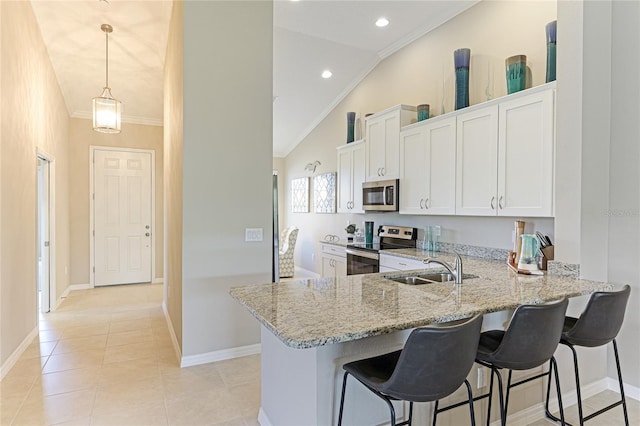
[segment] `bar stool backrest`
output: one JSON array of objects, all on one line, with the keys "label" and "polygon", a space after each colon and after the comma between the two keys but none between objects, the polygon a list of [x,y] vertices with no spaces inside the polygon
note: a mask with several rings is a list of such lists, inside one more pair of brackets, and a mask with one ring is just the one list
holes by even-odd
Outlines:
[{"label": "bar stool backrest", "polygon": [[559,343],[563,327],[565,314],[569,301],[565,297],[561,301],[536,305],[522,305],[517,308],[513,315],[510,323],[499,346],[492,355],[492,363],[498,367],[516,370],[524,370],[540,366],[552,357]]},{"label": "bar stool backrest", "polygon": [[607,344],[613,340],[617,335],[622,325],[624,319],[626,307],[630,293],[630,285],[625,285],[622,290],[609,292],[596,292],[592,294],[584,310],[572,328],[564,333],[562,339],[568,342],[580,346],[591,347],[595,347]]},{"label": "bar stool backrest", "polygon": [[438,400],[453,393],[465,380],[474,361],[478,345],[482,321],[482,316],[476,316],[461,324],[452,326],[428,327],[423,327],[413,330],[406,342],[392,375],[381,390],[385,394],[398,399],[421,402]]}]

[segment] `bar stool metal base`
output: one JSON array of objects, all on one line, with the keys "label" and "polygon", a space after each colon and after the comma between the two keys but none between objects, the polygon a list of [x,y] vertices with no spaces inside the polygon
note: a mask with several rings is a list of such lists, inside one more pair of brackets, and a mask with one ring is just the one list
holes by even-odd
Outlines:
[{"label": "bar stool metal base", "polygon": [[[376,395],[382,399],[387,403],[390,413],[391,426],[405,426],[403,425],[411,426],[412,422],[413,406],[413,402],[409,400],[409,414],[408,419],[400,423],[396,423],[396,417],[395,410],[392,403],[392,400],[397,400],[381,393],[374,389],[370,387],[363,384],[365,386]],[[343,382],[340,406],[338,422],[338,426],[342,426],[342,419],[344,406],[344,402],[347,379],[349,372],[345,372],[343,378]]]},{"label": "bar stool metal base", "polygon": [[[570,348],[573,354],[574,370],[576,385],[578,412],[580,425],[583,426],[585,422],[618,406],[622,405],[625,422],[625,426],[629,426],[628,415],[621,372],[618,352],[616,340],[614,338],[612,342],[614,349],[621,399],[591,414],[584,416],[582,402],[579,375],[577,353],[573,345],[567,342],[561,341],[560,343]],[[561,421],[557,417],[552,414],[549,409],[549,388],[548,386],[545,407],[546,417],[556,421]],[[568,422],[567,425],[571,426]]]},{"label": "bar stool metal base", "polygon": [[547,403],[550,389],[552,372],[554,376],[561,418],[554,418],[554,420],[561,422],[562,425],[568,425],[565,420],[559,380],[556,360],[553,356],[549,362],[549,370],[534,376],[522,380],[515,383],[511,383],[513,370],[509,370],[507,383],[506,398],[504,395],[502,377],[499,371],[500,369],[488,363],[477,361],[478,363],[492,369],[489,392],[474,398],[474,401],[488,397],[489,398],[487,412],[487,426],[490,426],[491,412],[491,406],[494,378],[494,373],[498,380],[498,385],[501,420],[501,425],[506,426],[506,423],[510,393],[510,389],[540,378],[548,377],[547,390]]}]

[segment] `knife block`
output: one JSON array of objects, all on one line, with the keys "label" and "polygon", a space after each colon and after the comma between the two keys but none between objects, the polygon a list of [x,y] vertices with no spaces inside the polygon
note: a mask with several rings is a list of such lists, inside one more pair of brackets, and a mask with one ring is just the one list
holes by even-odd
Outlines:
[{"label": "knife block", "polygon": [[538,265],[539,269],[543,270],[547,270],[547,261],[552,260],[554,260],[554,246],[550,245],[540,249],[542,255],[538,263]]}]

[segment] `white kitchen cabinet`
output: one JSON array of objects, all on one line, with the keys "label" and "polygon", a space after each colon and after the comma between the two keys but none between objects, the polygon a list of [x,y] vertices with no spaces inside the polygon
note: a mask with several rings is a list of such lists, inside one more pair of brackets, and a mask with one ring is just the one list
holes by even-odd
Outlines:
[{"label": "white kitchen cabinet", "polygon": [[497,215],[497,193],[498,153],[498,105],[493,105],[477,109],[471,112],[461,114],[457,116],[457,122],[456,187],[456,214],[460,215],[493,216]]},{"label": "white kitchen cabinet", "polygon": [[553,215],[554,90],[548,88],[531,94],[509,98],[489,106],[458,115],[457,122],[456,199],[456,215],[543,217]]},{"label": "white kitchen cabinet", "polygon": [[537,216],[553,216],[554,128],[554,90],[549,90],[499,103],[498,162],[498,215],[509,216],[535,217]]},{"label": "white kitchen cabinet", "polygon": [[338,212],[343,213],[364,213],[362,206],[362,184],[365,180],[366,145],[364,140],[360,140],[337,148],[338,152]]},{"label": "white kitchen cabinet", "polygon": [[322,262],[321,269],[321,277],[338,277],[347,275],[346,266],[346,254],[345,247],[329,244],[321,244],[321,258]]},{"label": "white kitchen cabinet", "polygon": [[402,105],[398,105],[384,111],[377,113],[366,118],[366,141],[367,145],[366,154],[366,181],[375,181],[393,179],[399,178],[399,152],[400,128],[417,121],[417,115],[415,106]]},{"label": "white kitchen cabinet", "polygon": [[435,119],[421,123],[401,132],[400,139],[400,197],[399,214],[405,214],[446,215],[455,213],[456,145],[456,117],[451,117],[444,119]]}]

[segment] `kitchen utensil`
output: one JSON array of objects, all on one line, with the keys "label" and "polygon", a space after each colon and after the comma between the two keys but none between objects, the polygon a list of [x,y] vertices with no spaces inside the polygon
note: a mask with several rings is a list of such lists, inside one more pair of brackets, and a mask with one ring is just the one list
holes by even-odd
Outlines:
[{"label": "kitchen utensil", "polygon": [[540,247],[543,248],[551,244],[547,244],[547,241],[548,237],[545,237],[541,232],[537,231],[536,230],[536,235],[540,244]]},{"label": "kitchen utensil", "polygon": [[514,250],[515,256],[514,261],[516,265],[520,258],[521,245],[521,241],[520,236],[524,234],[525,222],[523,221],[515,221],[515,229]]},{"label": "kitchen utensil", "polygon": [[521,253],[520,258],[517,265],[518,269],[526,270],[530,271],[534,270],[538,270],[538,267],[536,259],[537,254],[540,249],[540,243],[538,239],[535,235],[528,234],[524,234],[520,237],[522,242],[521,249]]}]

